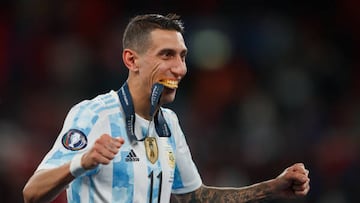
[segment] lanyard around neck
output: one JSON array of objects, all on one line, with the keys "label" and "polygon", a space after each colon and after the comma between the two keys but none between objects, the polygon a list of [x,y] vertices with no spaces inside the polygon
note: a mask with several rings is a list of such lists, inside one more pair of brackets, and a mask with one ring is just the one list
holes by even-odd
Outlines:
[{"label": "lanyard around neck", "polygon": [[[135,112],[132,99],[127,82],[125,82],[118,92],[117,90],[118,96],[125,114],[125,124],[128,137],[130,141],[131,145],[137,144],[137,141],[141,141],[143,140],[138,140],[135,134]],[[150,112],[151,117],[154,122],[156,131],[159,137],[170,137],[171,133],[167,123],[165,119],[161,108],[157,111],[155,110],[159,107],[159,102],[163,89],[163,85],[156,83],[152,88],[150,100],[151,107]]]}]

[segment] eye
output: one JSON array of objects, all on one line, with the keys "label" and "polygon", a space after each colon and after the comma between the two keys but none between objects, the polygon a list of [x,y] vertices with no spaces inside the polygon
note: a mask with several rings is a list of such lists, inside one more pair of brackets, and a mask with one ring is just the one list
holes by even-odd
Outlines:
[{"label": "eye", "polygon": [[176,57],[180,57],[182,62],[184,62],[187,54],[187,51],[186,50],[179,53],[174,50],[170,49],[164,49],[159,52],[159,56],[163,59],[166,60],[171,59]]},{"label": "eye", "polygon": [[180,55],[182,61],[185,61],[187,54],[186,52],[182,52]]},{"label": "eye", "polygon": [[174,51],[166,49],[167,50],[164,50],[160,52],[160,56],[165,59],[169,59],[173,57],[175,55]]},{"label": "eye", "polygon": [[173,56],[173,54],[169,51],[167,52],[166,53],[165,51],[164,56],[169,57]]}]

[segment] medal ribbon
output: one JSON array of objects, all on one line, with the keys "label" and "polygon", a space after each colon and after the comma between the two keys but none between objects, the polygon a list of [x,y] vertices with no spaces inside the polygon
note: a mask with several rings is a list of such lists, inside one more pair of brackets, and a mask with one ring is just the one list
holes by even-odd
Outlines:
[{"label": "medal ribbon", "polygon": [[[135,145],[138,140],[135,134],[135,113],[132,99],[127,82],[126,81],[117,93],[121,104],[125,114],[125,123],[127,134],[131,144],[131,145]],[[151,107],[150,111],[150,115],[154,120],[155,127],[157,134],[161,137],[170,137],[171,133],[169,128],[163,115],[161,108],[156,112],[162,92],[164,88],[163,85],[157,83],[153,86],[150,99]],[[154,112],[157,114],[153,117]]]},{"label": "medal ribbon", "polygon": [[135,135],[135,128],[134,130],[135,122],[135,113],[132,100],[128,86],[127,82],[125,82],[118,92],[117,90],[118,96],[122,106],[125,113],[125,124],[127,132],[127,134],[131,144],[132,145],[136,144],[137,139]]},{"label": "medal ribbon", "polygon": [[151,103],[150,116],[152,117],[154,116],[154,121],[155,127],[157,134],[161,137],[170,137],[171,135],[170,129],[169,128],[163,115],[161,108],[159,108],[159,110],[155,116],[154,115],[154,114],[159,105],[159,103],[162,91],[163,91],[164,87],[162,84],[157,83],[153,85],[151,94],[150,99]]}]

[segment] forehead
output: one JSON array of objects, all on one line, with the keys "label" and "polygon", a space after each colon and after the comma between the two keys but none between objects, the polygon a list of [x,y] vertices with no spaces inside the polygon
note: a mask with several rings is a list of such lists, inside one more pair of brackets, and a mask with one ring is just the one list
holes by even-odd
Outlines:
[{"label": "forehead", "polygon": [[151,45],[150,49],[152,50],[167,49],[172,49],[177,51],[181,51],[186,50],[186,46],[182,34],[179,32],[171,30],[165,30],[155,29],[155,30],[151,32],[150,37],[151,35]]}]

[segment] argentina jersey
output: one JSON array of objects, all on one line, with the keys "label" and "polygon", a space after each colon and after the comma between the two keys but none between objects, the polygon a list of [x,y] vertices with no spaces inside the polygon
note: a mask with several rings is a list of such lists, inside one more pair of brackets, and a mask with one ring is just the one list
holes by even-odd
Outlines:
[{"label": "argentina jersey", "polygon": [[171,193],[180,194],[191,192],[200,187],[202,183],[200,176],[192,159],[189,149],[175,113],[169,109],[163,108],[164,117],[171,131],[171,137],[158,137],[153,123],[137,115],[135,121],[135,134],[138,140],[135,145],[131,145],[125,126],[125,115],[115,91],[110,91],[91,100],[84,101],[74,106],[69,112],[66,118],[62,129],[52,148],[43,159],[37,170],[54,168],[69,162],[76,154],[86,152],[102,134],[108,134],[114,137],[122,137],[125,141],[115,158],[107,165],[100,165],[94,169],[90,170],[73,180],[67,188],[67,200],[73,203],[88,202],[102,203],[107,202],[120,203],[165,203],[169,202]]}]

